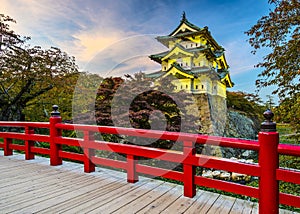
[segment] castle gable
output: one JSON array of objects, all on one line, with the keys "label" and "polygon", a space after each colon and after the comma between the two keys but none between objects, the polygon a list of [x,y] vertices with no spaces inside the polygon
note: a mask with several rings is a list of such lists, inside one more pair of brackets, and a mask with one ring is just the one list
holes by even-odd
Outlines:
[{"label": "castle gable", "polygon": [[202,29],[193,24],[189,22],[186,18],[185,12],[183,12],[182,18],[179,25],[178,26],[174,31],[169,34],[169,36],[173,37],[174,36],[179,35],[184,33],[195,32],[201,31]]},{"label": "castle gable", "polygon": [[195,54],[187,50],[182,46],[180,44],[176,44],[174,48],[164,56],[161,60],[163,61],[169,59],[174,59],[182,57],[191,57]]},{"label": "castle gable", "polygon": [[191,74],[179,66],[178,64],[174,63],[171,67],[162,77],[163,78],[168,77],[166,76],[172,75],[176,77],[176,78],[183,79],[190,78],[194,78],[194,75]]}]

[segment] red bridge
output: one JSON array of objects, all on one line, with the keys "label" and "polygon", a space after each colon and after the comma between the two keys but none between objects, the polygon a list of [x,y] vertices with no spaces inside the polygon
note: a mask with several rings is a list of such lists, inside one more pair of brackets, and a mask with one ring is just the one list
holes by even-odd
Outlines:
[{"label": "red bridge", "polygon": [[[183,195],[189,198],[200,198],[196,186],[212,188],[258,199],[259,205],[259,213],[279,213],[279,203],[300,208],[300,196],[283,193],[279,192],[278,181],[300,184],[300,171],[279,167],[279,155],[286,155],[300,157],[300,146],[284,144],[279,144],[279,136],[270,121],[263,126],[264,130],[259,133],[258,141],[183,133],[126,128],[71,124],[63,124],[58,112],[54,112],[51,117],[49,123],[37,122],[0,122],[0,127],[16,127],[24,131],[14,132],[10,131],[0,132],[0,136],[3,140],[0,146],[4,151],[4,156],[13,156],[13,150],[24,151],[26,160],[35,159],[36,154],[46,155],[50,156],[50,166],[62,165],[64,159],[84,162],[84,172],[89,173],[94,172],[96,165],[106,166],[123,170],[127,172],[127,181],[138,186],[147,178],[140,175],[157,176],[178,181],[183,183]],[[175,141],[183,146],[182,151],[169,150],[136,145],[122,144],[102,141],[94,139],[96,133],[105,134],[115,134],[125,136],[134,136],[140,138],[151,138]],[[219,157],[197,154],[195,144],[203,144],[257,151],[259,156],[258,163],[247,163]],[[233,182],[204,177],[196,174],[196,167],[210,168],[249,175],[260,178],[258,188]],[[159,168],[155,166],[145,165],[138,160],[142,157],[182,164],[182,171]],[[13,159],[7,162],[0,157],[1,183],[5,185],[5,169],[9,170],[9,176],[14,169]],[[126,157],[125,161],[106,158],[97,156],[96,151],[107,151],[116,153]],[[82,134],[83,138],[69,138],[62,135],[62,130],[76,130]],[[64,151],[62,145],[79,147],[83,148],[83,154]],[[35,129],[49,129],[49,135],[36,134]],[[37,146],[35,142],[48,142],[51,148],[42,148]],[[17,144],[14,140],[23,140],[24,144]],[[17,160],[21,167],[26,162]],[[228,211],[229,214],[233,207],[233,202]],[[6,205],[0,203],[0,208]],[[193,209],[198,212],[195,207]]]}]

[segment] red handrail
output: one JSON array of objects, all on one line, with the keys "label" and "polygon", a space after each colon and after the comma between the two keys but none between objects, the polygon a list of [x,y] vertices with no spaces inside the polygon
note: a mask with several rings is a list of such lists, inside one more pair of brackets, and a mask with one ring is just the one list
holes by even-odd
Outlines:
[{"label": "red handrail", "polygon": [[[293,182],[291,183],[300,184],[300,172],[295,170],[279,168],[278,163],[279,154],[286,155],[291,155],[300,157],[300,146],[282,144],[278,144],[278,132],[259,132],[259,141],[184,133],[127,128],[71,124],[65,124],[61,122],[61,117],[56,115],[50,118],[50,123],[30,122],[0,122],[0,127],[21,127],[25,129],[24,133],[6,132],[0,132],[0,138],[3,138],[3,143],[0,143],[0,148],[4,148],[4,155],[12,155],[14,150],[21,150],[25,151],[25,159],[33,159],[35,154],[45,154],[50,155],[50,164],[54,166],[62,164],[62,159],[65,158],[84,162],[84,172],[91,172],[95,170],[95,165],[98,164],[127,170],[127,178],[128,182],[134,182],[138,181],[138,173],[154,175],[176,180],[184,183],[184,196],[193,197],[196,192],[196,185],[212,188],[256,198],[259,198],[259,209],[261,213],[278,213],[278,203],[285,204],[297,207],[300,207],[300,197],[294,195],[279,193],[278,186],[278,181]],[[94,140],[93,133],[111,134],[115,134],[148,138],[170,140],[183,143],[183,151],[178,151],[109,142],[100,141]],[[259,164],[250,164],[228,159],[198,154],[195,151],[195,144],[205,144],[259,151]],[[259,177],[259,188],[247,186],[236,183],[208,178],[196,175],[195,170],[198,166],[245,174],[253,176]],[[138,161],[137,157],[149,158],[167,161],[177,163],[183,165],[183,172],[143,165]],[[126,159],[123,161],[104,158],[95,156],[95,150],[109,151],[125,155]],[[69,138],[61,136],[62,130],[75,130],[83,132],[84,138]],[[62,150],[62,145],[69,145],[83,147],[84,154],[80,154],[68,152]],[[49,135],[34,134],[34,128],[45,128],[51,130]],[[50,143],[50,149],[36,147],[33,141],[46,142]],[[19,145],[13,144],[12,139],[25,140],[25,145]]]}]

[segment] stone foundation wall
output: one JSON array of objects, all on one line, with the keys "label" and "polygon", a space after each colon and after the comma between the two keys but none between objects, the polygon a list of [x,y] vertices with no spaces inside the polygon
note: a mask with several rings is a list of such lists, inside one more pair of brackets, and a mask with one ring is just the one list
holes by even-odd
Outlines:
[{"label": "stone foundation wall", "polygon": [[[198,112],[199,115],[196,116],[200,118],[200,127],[199,132],[203,134],[217,136],[233,137],[240,138],[255,139],[258,131],[256,125],[254,118],[250,118],[246,115],[241,112],[232,111],[227,109],[226,98],[215,95],[202,94],[198,94],[193,96],[194,100],[194,104],[191,106],[189,106],[189,112]],[[231,157],[242,157],[244,151],[236,149],[226,148],[222,148],[218,146],[208,146],[205,144],[201,149],[201,153],[204,154],[230,158]],[[195,108],[199,110],[195,111]]]},{"label": "stone foundation wall", "polygon": [[198,95],[194,95],[194,103],[197,105],[193,108],[198,108],[199,112],[200,123],[201,123],[200,133],[211,135],[219,136],[223,136],[225,129],[226,122],[227,118],[227,112],[226,99],[222,97],[216,95],[200,94],[196,94]]}]

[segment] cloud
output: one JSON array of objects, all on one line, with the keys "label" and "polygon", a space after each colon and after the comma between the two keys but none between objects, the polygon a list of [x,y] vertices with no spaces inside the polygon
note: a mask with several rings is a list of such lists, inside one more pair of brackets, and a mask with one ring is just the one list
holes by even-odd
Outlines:
[{"label": "cloud", "polygon": [[[212,34],[221,38],[217,40],[226,50],[226,56],[232,76],[242,74],[253,69],[255,64],[262,59],[258,56],[254,56],[250,53],[251,47],[246,43],[246,39],[242,32],[237,36],[237,26],[241,26],[238,31],[251,19],[248,17],[240,15],[243,19],[239,19],[234,15],[231,21],[221,21],[224,16],[232,13],[229,11],[221,14],[216,10],[206,10],[199,15],[198,3],[192,2],[188,4],[182,1],[175,4],[171,1],[137,0],[121,1],[123,0],[110,1],[98,0],[100,1],[88,0],[84,1],[76,0],[66,0],[53,3],[52,0],[35,1],[27,0],[0,0],[1,8],[4,13],[11,16],[17,20],[19,24],[12,26],[18,33],[31,36],[33,45],[39,45],[45,48],[52,46],[56,46],[76,57],[78,63],[81,69],[100,67],[98,66],[91,66],[91,61],[102,62],[103,70],[112,69],[120,63],[132,58],[142,55],[146,56],[152,54],[159,52],[155,47],[160,44],[156,41],[149,43],[149,41],[136,41],[141,44],[137,45],[131,40],[134,36],[152,33],[160,35],[165,35],[179,24],[180,14],[183,10],[187,10],[187,15],[191,22],[198,24],[195,20],[204,17],[200,21],[208,24],[213,29]],[[240,10],[235,4],[231,4],[231,9]],[[141,52],[142,48],[150,51],[146,53]],[[206,8],[210,8],[210,3],[205,3]],[[128,45],[119,42],[125,40]],[[99,60],[100,55],[103,59]],[[117,48],[112,46],[120,46]]]},{"label": "cloud", "polygon": [[28,35],[32,37],[31,44],[41,46],[46,49],[52,46],[56,46],[76,57],[77,61],[82,69],[86,62],[90,61],[98,52],[123,39],[136,35],[147,33],[157,33],[157,29],[162,30],[162,28],[156,25],[166,13],[162,13],[165,9],[167,3],[148,1],[138,1],[134,0],[124,1],[97,1],[87,0],[83,2],[78,0],[65,0],[54,3],[50,0],[37,1],[23,0],[17,0],[13,1],[7,0],[0,0],[0,2],[4,9],[4,13],[11,16],[17,20],[18,24],[14,26],[15,31],[23,35]]},{"label": "cloud", "polygon": [[230,67],[230,71],[232,76],[238,75],[255,69],[255,65],[261,60],[261,56],[259,55],[253,55],[251,52],[252,49],[246,41],[246,39],[238,39],[225,44],[224,46],[226,50],[225,54],[226,56],[227,61]]},{"label": "cloud", "polygon": [[121,76],[128,73],[131,74],[135,72],[142,71],[147,72],[160,69],[160,66],[158,64],[150,60],[148,56],[152,54],[158,53],[164,51],[165,47],[163,46],[155,39],[156,35],[138,35],[122,39],[116,42],[102,50],[86,65],[85,70],[93,73],[97,73],[104,77],[111,76]]},{"label": "cloud", "polygon": [[16,32],[22,35],[30,36],[32,37],[31,44],[36,45],[40,45],[46,48],[50,46],[58,46],[63,49],[64,47],[77,40],[71,35],[75,32],[82,28],[84,24],[83,20],[75,17],[76,12],[72,9],[73,7],[70,1],[61,1],[55,5],[52,1],[40,1],[18,0],[13,1],[5,0],[1,0],[1,5],[4,5],[4,9],[3,13],[12,17],[17,20],[17,25],[12,26]]},{"label": "cloud", "polygon": [[109,36],[107,35],[103,35],[102,31],[89,30],[91,31],[86,31],[77,33],[73,36],[78,40],[74,43],[77,47],[81,47],[76,54],[78,59],[79,59],[86,62],[90,60],[100,51],[111,45],[122,38],[122,34],[123,35],[125,36],[123,32],[111,31],[107,31],[105,32],[109,32]]}]

